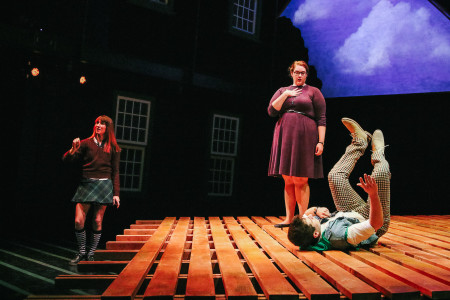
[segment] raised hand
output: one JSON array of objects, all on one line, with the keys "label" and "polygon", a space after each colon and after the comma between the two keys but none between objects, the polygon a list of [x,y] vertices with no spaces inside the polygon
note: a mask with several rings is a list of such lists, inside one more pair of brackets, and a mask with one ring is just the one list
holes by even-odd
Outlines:
[{"label": "raised hand", "polygon": [[360,177],[359,179],[360,181],[357,185],[364,189],[365,192],[370,195],[378,194],[378,187],[376,183],[374,178],[369,175],[365,174],[364,175],[364,179]]},{"label": "raised hand", "polygon": [[79,139],[78,137],[74,139],[72,143],[72,148],[70,150],[70,154],[74,154],[80,147],[80,137]]}]

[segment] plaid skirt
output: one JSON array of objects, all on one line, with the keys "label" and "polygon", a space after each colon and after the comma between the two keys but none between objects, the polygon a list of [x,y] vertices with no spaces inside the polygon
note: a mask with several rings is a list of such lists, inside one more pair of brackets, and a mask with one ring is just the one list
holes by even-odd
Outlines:
[{"label": "plaid skirt", "polygon": [[113,185],[111,179],[103,180],[94,179],[88,178],[82,178],[80,183],[74,196],[71,201],[78,203],[92,204],[109,205],[113,205]]}]

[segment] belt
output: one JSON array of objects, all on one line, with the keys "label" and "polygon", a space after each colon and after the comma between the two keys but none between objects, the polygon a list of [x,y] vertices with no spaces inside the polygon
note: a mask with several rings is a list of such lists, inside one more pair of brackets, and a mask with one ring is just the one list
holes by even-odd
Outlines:
[{"label": "belt", "polygon": [[287,109],[286,113],[297,113],[305,116],[315,121],[315,119],[311,116],[303,112],[294,110],[292,109],[288,110]]}]

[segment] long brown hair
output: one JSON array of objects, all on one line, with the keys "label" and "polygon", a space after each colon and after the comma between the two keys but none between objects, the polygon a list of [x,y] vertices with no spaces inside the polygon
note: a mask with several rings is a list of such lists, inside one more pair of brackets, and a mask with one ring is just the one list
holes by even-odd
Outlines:
[{"label": "long brown hair", "polygon": [[113,122],[111,118],[105,115],[100,115],[102,116],[97,117],[94,124],[93,131],[91,138],[95,137],[96,132],[95,125],[99,120],[101,124],[105,124],[106,128],[104,138],[104,152],[110,153],[112,147],[116,152],[121,152],[121,149],[117,143],[116,138],[114,133],[114,129]]}]

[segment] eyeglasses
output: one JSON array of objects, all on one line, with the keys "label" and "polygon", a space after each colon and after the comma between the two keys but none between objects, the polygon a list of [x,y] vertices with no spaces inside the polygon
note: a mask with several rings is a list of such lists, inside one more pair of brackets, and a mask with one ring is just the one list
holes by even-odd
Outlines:
[{"label": "eyeglasses", "polygon": [[298,76],[300,75],[305,76],[306,74],[306,72],[304,71],[299,72],[301,71],[294,71],[293,73]]}]

